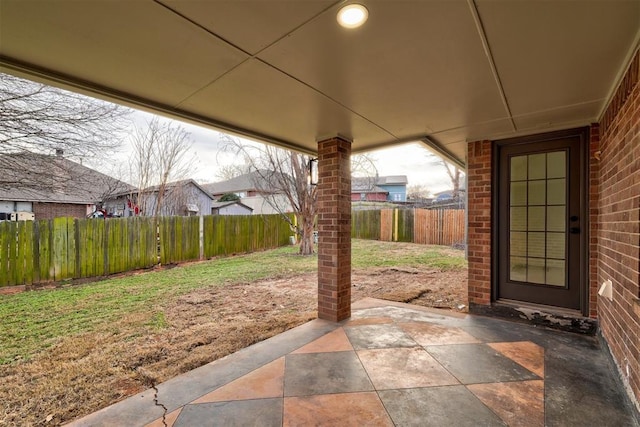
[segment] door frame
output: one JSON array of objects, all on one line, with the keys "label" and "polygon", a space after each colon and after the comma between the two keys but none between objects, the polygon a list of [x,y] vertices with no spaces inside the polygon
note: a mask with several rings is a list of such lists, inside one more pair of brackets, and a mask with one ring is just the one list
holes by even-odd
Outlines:
[{"label": "door frame", "polygon": [[[589,245],[590,241],[589,194],[589,127],[577,128],[492,141],[491,212],[491,298],[492,302],[499,301],[499,247],[500,243],[499,230],[496,224],[499,217],[500,185],[500,174],[501,168],[509,166],[500,164],[500,155],[502,147],[510,145],[521,145],[548,141],[570,137],[580,137],[579,159],[580,167],[578,174],[580,182],[580,197],[579,208],[581,220],[580,227],[581,228],[579,253],[580,265],[579,278],[580,298],[580,313],[587,318],[589,314]],[[558,310],[566,310],[560,306]]]}]

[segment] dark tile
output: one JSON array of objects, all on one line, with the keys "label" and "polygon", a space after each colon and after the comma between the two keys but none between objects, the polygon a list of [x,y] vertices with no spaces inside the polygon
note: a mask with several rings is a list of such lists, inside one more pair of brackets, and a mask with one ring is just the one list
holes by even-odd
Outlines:
[{"label": "dark tile", "polygon": [[202,427],[214,426],[235,427],[248,427],[252,426],[259,427],[282,427],[283,399],[280,398],[276,399],[266,399],[211,403],[187,405],[183,408],[173,427],[191,427],[195,426]]},{"label": "dark tile", "polygon": [[634,410],[628,398],[609,358],[600,350],[591,349],[576,345],[575,347],[563,346],[560,351],[547,350],[545,357],[545,417],[546,425],[570,426],[583,426],[640,427],[640,423],[633,414]]},{"label": "dark tile", "polygon": [[469,391],[463,386],[446,386],[438,387],[381,391],[377,392],[396,426],[445,427],[451,426],[462,427],[493,426],[506,426],[504,422]]},{"label": "dark tile", "polygon": [[542,339],[547,331],[541,328],[529,325],[503,320],[471,317],[461,325],[461,328],[482,341],[487,342],[527,341],[532,341],[538,343],[535,338]]},{"label": "dark tile", "polygon": [[384,324],[382,325],[368,325],[349,327],[344,328],[351,343],[356,350],[365,349],[400,347],[414,347],[418,345],[411,337],[398,326],[391,324]]},{"label": "dark tile", "polygon": [[535,379],[540,379],[538,376],[485,344],[461,344],[457,345],[430,346],[425,349],[463,384],[484,383],[489,383],[507,381],[519,381]]},{"label": "dark tile", "polygon": [[335,352],[329,353],[293,354],[286,356],[285,365],[285,379],[284,396],[304,396],[308,395],[370,391],[374,389],[372,384],[367,375],[355,352]]}]

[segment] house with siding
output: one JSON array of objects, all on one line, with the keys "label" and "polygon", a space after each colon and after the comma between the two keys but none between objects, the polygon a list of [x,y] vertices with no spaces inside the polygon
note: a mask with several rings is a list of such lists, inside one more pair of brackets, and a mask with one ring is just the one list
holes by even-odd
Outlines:
[{"label": "house with siding", "polygon": [[382,176],[378,178],[377,185],[388,192],[387,200],[395,202],[406,202],[408,180],[406,175],[395,175],[393,176]]},{"label": "house with siding", "polygon": [[167,183],[162,192],[160,186],[152,186],[141,190],[133,189],[115,194],[104,201],[104,210],[110,215],[127,217],[132,216],[151,216],[156,214],[156,207],[160,198],[161,207],[157,215],[162,216],[198,216],[211,214],[213,198],[205,189],[192,179]]},{"label": "house with siding", "polygon": [[203,184],[202,187],[216,200],[226,194],[234,194],[240,197],[242,204],[252,209],[252,214],[274,214],[279,213],[268,200],[269,198],[279,206],[284,207],[283,211],[288,211],[289,204],[288,200],[283,194],[279,194],[275,190],[271,192],[264,190],[260,184],[262,179],[259,172],[254,171],[231,179],[215,183]]},{"label": "house with siding", "polygon": [[251,215],[253,211],[252,208],[244,204],[239,201],[228,201],[226,202],[212,202],[211,207],[211,215]]},{"label": "house with siding", "polygon": [[395,176],[380,176],[376,178],[362,177],[352,177],[351,198],[352,201],[379,201],[402,202],[407,201],[407,188],[408,180],[406,175],[399,175]]},{"label": "house with siding", "polygon": [[4,154],[0,161],[5,171],[0,181],[0,214],[8,214],[21,212],[33,214],[33,218],[38,220],[62,217],[84,218],[100,207],[105,200],[115,194],[130,191],[133,187],[127,183],[101,173],[64,157],[63,152],[59,151],[56,155],[47,155],[32,153]]}]

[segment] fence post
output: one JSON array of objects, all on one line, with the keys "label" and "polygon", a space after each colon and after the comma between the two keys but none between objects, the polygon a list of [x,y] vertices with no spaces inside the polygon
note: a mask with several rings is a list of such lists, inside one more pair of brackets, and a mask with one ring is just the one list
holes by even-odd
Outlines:
[{"label": "fence post", "polygon": [[394,228],[392,240],[394,241],[398,241],[398,221],[399,223],[398,214],[398,208],[394,209],[393,214]]},{"label": "fence post", "polygon": [[204,259],[204,219],[203,215],[200,215],[199,218],[199,259],[202,260]]}]

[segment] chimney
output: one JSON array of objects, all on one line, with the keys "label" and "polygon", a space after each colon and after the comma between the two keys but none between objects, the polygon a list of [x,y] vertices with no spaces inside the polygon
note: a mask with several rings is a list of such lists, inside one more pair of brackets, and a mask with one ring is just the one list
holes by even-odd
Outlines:
[{"label": "chimney", "polygon": [[56,156],[59,157],[63,157],[64,151],[63,149],[59,148],[58,147],[55,151]]}]

